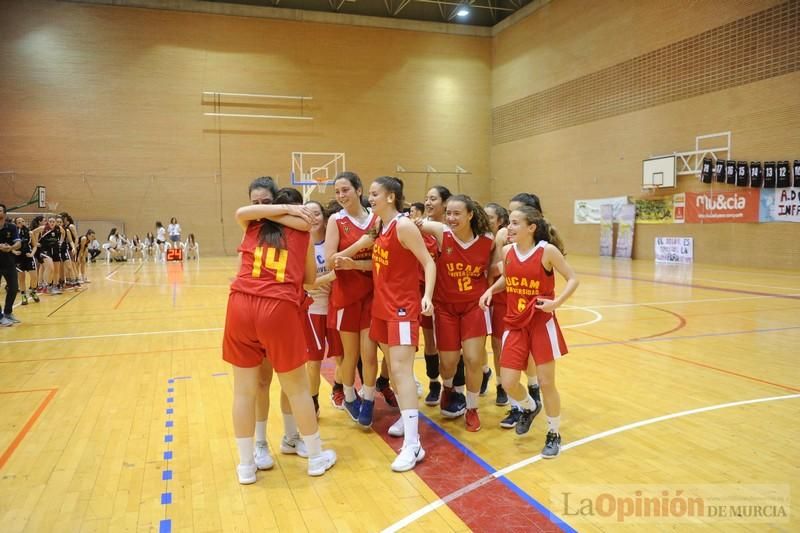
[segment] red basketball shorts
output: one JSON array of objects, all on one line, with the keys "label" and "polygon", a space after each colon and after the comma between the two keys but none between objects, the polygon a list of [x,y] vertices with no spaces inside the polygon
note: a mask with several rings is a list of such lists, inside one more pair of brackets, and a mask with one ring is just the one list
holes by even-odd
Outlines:
[{"label": "red basketball shorts", "polygon": [[259,366],[264,358],[268,358],[275,371],[279,373],[291,371],[305,364],[308,356],[302,315],[296,303],[277,299],[259,297],[236,291],[232,291],[229,296],[223,339],[223,359],[235,366],[246,368]]},{"label": "red basketball shorts", "polygon": [[534,361],[537,365],[544,364],[559,358],[567,354],[567,347],[556,318],[554,314],[536,311],[528,327],[520,329],[509,329],[503,334],[500,367],[523,371],[526,371],[529,353],[533,356]]},{"label": "red basketball shorts", "polygon": [[369,334],[371,339],[378,343],[390,346],[418,346],[419,336],[419,321],[398,321],[394,320],[388,321],[373,317]]},{"label": "red basketball shorts", "polygon": [[345,307],[336,309],[331,308],[328,317],[328,327],[340,332],[350,332],[357,333],[362,330],[370,328],[370,321],[372,301],[372,293],[370,293],[364,298]]},{"label": "red basketball shorts", "polygon": [[308,313],[305,323],[306,341],[308,348],[309,360],[314,361],[321,361],[326,357],[343,356],[343,349],[339,334],[336,330],[327,327],[327,315],[313,314]]},{"label": "red basketball shorts", "polygon": [[434,328],[436,344],[439,351],[457,351],[461,350],[463,340],[478,337],[485,337],[492,332],[491,318],[489,310],[482,310],[476,302],[455,304],[439,303],[434,304]]}]

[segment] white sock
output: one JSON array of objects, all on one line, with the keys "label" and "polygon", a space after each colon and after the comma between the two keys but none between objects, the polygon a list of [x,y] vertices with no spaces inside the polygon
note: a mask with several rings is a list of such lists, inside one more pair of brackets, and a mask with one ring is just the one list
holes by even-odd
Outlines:
[{"label": "white sock", "polygon": [[288,414],[282,413],[283,419],[284,429],[284,433],[286,437],[291,438],[298,434],[296,423],[293,414]]},{"label": "white sock", "polygon": [[302,438],[306,446],[309,458],[315,457],[320,455],[322,451],[322,444],[320,435],[318,431],[313,434],[308,436],[303,436]]},{"label": "white sock", "polygon": [[404,446],[411,445],[415,445],[419,443],[418,425],[419,421],[418,409],[405,409],[400,411],[403,422],[404,430]]},{"label": "white sock", "polygon": [[485,374],[489,372],[490,368],[488,365],[483,365],[482,370],[483,373]]},{"label": "white sock", "polygon": [[526,395],[526,399],[521,402],[519,402],[520,407],[523,409],[527,409],[532,411],[536,409],[537,406],[535,401],[530,395]]},{"label": "white sock", "polygon": [[548,416],[547,419],[548,424],[548,428],[550,432],[558,433],[559,431],[560,419],[560,414],[559,416],[553,417]]},{"label": "white sock", "polygon": [[254,446],[253,437],[236,438],[237,447],[239,451],[240,460],[240,464],[245,465],[254,464]]},{"label": "white sock", "polygon": [[512,407],[520,408],[519,402],[518,402],[513,398],[510,396],[508,396],[509,401]]},{"label": "white sock", "polygon": [[376,386],[371,386],[363,385],[361,390],[362,398],[369,401],[374,401]]},{"label": "white sock", "polygon": [[266,442],[266,432],[267,420],[262,421],[256,421],[255,432],[255,440],[258,442]]},{"label": "white sock", "polygon": [[461,385],[459,386],[455,386],[454,389],[455,391],[460,393],[463,394],[466,392],[465,385]]},{"label": "white sock", "polygon": [[443,379],[443,384],[445,387],[452,388],[453,386],[454,377],[453,379],[452,377],[448,379]]},{"label": "white sock", "polygon": [[475,393],[467,391],[466,396],[466,405],[468,409],[478,408],[478,401],[479,393],[475,392]]},{"label": "white sock", "polygon": [[356,399],[355,388],[356,387],[352,386],[343,385],[344,392],[345,396],[345,401],[350,402],[354,402]]},{"label": "white sock", "polygon": [[528,382],[528,386],[538,387],[539,386],[538,382],[538,378],[537,375],[528,375],[527,378]]}]

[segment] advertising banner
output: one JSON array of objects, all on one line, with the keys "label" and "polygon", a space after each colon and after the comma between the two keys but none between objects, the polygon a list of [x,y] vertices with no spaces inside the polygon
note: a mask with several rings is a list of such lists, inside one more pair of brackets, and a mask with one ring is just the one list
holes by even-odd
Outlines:
[{"label": "advertising banner", "polygon": [[746,223],[759,221],[759,190],[741,189],[734,191],[697,193],[689,192],[685,193],[686,199],[686,214],[685,219],[686,223]]},{"label": "advertising banner", "polygon": [[616,246],[615,257],[622,258],[632,258],[632,253],[634,230],[634,226],[636,210],[634,204],[628,204],[622,207],[620,214],[620,220],[618,228],[618,233]]},{"label": "advertising banner", "polygon": [[613,206],[609,204],[601,206],[600,237],[600,256],[612,256],[613,242]]},{"label": "advertising banner", "polygon": [[613,218],[614,222],[619,222],[619,214],[622,206],[628,204],[628,196],[614,197],[597,199],[581,200],[575,200],[574,205],[574,224],[601,224],[601,207],[604,205],[611,205],[613,210],[614,217]]},{"label": "advertising banner", "polygon": [[635,214],[636,222],[640,224],[670,224],[674,222],[673,196],[651,198],[635,200]]},{"label": "advertising banner", "polygon": [[655,237],[655,263],[680,264],[691,264],[693,261],[693,238],[687,237]]},{"label": "advertising banner", "polygon": [[794,188],[771,189],[765,189],[761,191],[759,220],[762,222],[800,222],[800,187],[792,187]]}]

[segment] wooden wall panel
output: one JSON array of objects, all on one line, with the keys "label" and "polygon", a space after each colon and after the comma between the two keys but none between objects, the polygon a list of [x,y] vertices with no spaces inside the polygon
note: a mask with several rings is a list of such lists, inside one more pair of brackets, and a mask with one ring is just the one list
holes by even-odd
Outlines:
[{"label": "wooden wall panel", "polygon": [[[800,157],[800,98],[797,91],[799,71],[643,109],[493,145],[491,151],[492,175],[492,196],[503,202],[520,190],[540,194],[546,213],[562,232],[572,253],[597,254],[600,227],[572,224],[574,200],[624,195],[646,197],[641,188],[641,160],[654,155],[694,149],[694,136],[731,130],[733,134],[733,158],[744,160],[794,159]],[[493,99],[495,106],[614,65],[669,44],[668,35],[678,40],[765,9],[777,2],[697,2],[690,7],[680,4],[649,3],[603,2],[603,9],[568,0],[554,1],[494,38]],[[654,236],[694,236],[696,262],[795,269],[800,267],[800,246],[796,243],[800,227],[795,224],[689,224],[681,226],[637,226],[634,249],[637,258],[652,258]],[[667,193],[710,189],[691,176],[679,177],[678,188]],[[663,24],[639,24],[634,22],[662,20]],[[544,46],[541,40],[553,36],[552,45]],[[713,5],[719,11],[715,17],[710,11]],[[763,28],[764,35],[769,38],[769,28]]]},{"label": "wooden wall panel", "polygon": [[[463,190],[484,201],[488,200],[490,49],[488,38],[164,11],[83,5],[39,0],[7,4],[0,26],[0,95],[4,107],[0,144],[0,170],[15,170],[16,183],[0,182],[0,194],[11,205],[36,184],[49,185],[49,196],[77,218],[124,219],[129,234],[146,232],[155,221],[177,216],[186,231],[194,231],[208,253],[233,253],[241,235],[232,220],[233,210],[246,200],[246,186],[253,177],[269,174],[288,185],[291,151],[344,151],[349,165],[367,181],[379,175],[394,174],[398,163],[411,170],[430,164],[442,170],[461,165],[474,173],[463,180]],[[200,93],[205,90],[314,96],[303,112],[316,118],[311,122],[204,117]],[[227,106],[233,113],[296,114],[296,105]],[[409,200],[424,196],[424,176],[407,177]]]}]

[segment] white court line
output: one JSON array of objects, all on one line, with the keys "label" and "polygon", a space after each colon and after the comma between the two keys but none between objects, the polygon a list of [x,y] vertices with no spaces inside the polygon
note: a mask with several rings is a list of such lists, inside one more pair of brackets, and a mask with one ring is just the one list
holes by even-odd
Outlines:
[{"label": "white court line", "polygon": [[[111,279],[119,271],[114,271],[105,276],[106,280],[111,282],[125,284],[141,286],[160,287],[165,286],[169,282],[155,283],[148,283],[133,281]],[[230,284],[224,285],[198,284],[187,283],[184,281],[180,284],[185,287],[190,287],[195,288],[199,287],[206,288],[229,288]]]},{"label": "white court line", "polygon": [[[648,419],[622,426],[589,436],[562,446],[561,452],[607,437],[660,422],[691,415],[745,405],[774,401],[800,398],[800,394],[759,398],[734,402],[693,409]],[[499,470],[451,493],[446,496],[431,503],[384,529],[382,533],[394,533],[409,525],[423,516],[476,489],[510,473],[542,460],[542,456],[539,454]]]},{"label": "white court line", "polygon": [[567,305],[562,305],[560,309],[575,309],[587,311],[595,316],[595,318],[581,323],[576,324],[560,325],[561,329],[567,329],[574,328],[591,325],[600,321],[603,319],[603,315],[593,309],[586,307],[575,306]]},{"label": "white court line", "polygon": [[195,329],[173,330],[145,332],[133,333],[119,333],[98,335],[65,337],[45,338],[28,339],[4,341],[0,341],[0,345],[5,344],[38,343],[39,342],[49,342],[69,340],[78,340],[121,337],[134,336],[161,335],[179,333],[190,333],[205,332],[222,331],[224,328],[205,328],[203,329]]},{"label": "white court line", "polygon": [[[746,300],[779,298],[778,296],[761,295],[757,296],[748,296],[724,298],[712,298],[700,299],[682,300],[660,301],[611,304],[591,304],[591,308],[595,309],[604,308],[618,308],[659,305],[682,304],[719,302],[740,301]],[[791,293],[784,296],[800,296],[800,293]]]}]

